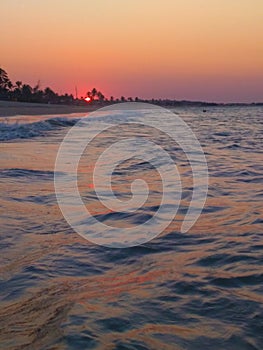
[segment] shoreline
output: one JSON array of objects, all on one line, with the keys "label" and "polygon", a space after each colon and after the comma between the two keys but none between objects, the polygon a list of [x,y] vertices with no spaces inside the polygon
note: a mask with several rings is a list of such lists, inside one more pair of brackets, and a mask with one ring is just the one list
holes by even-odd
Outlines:
[{"label": "shoreline", "polygon": [[[89,113],[98,109],[107,105],[89,105],[83,106],[73,105],[51,104],[47,104],[24,102],[20,102],[6,101],[0,100],[0,117],[9,117],[23,115],[57,115],[61,114],[84,113],[82,114]],[[263,103],[241,104],[213,104],[198,102],[185,102],[181,101],[174,104],[155,104],[165,108],[190,107],[210,108],[217,107],[262,107]]]},{"label": "shoreline", "polygon": [[53,115],[79,113],[88,113],[97,109],[98,109],[98,106],[89,106],[91,105],[83,106],[66,105],[46,104],[33,103],[23,102],[0,101],[0,117],[9,117],[21,115]]}]

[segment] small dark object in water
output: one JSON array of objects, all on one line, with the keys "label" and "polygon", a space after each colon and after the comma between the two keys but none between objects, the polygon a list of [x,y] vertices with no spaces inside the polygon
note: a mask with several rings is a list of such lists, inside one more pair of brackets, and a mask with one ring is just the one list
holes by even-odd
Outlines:
[{"label": "small dark object in water", "polygon": [[205,109],[203,109],[203,112],[206,113],[208,111]]}]

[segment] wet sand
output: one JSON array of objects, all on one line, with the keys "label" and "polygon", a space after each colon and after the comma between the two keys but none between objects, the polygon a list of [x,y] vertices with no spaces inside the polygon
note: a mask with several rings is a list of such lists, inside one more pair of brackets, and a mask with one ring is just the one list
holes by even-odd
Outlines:
[{"label": "wet sand", "polygon": [[62,105],[50,104],[29,103],[19,102],[4,101],[0,101],[0,117],[4,117],[20,115],[48,115],[52,114],[52,115],[76,113],[87,113],[98,108],[98,107],[89,105],[85,106]]}]

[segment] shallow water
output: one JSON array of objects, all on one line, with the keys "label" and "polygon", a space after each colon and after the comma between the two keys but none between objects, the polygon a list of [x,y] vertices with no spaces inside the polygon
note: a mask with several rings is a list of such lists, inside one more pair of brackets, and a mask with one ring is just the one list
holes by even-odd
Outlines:
[{"label": "shallow water", "polygon": [[[125,249],[113,249],[93,244],[78,235],[70,228],[58,208],[53,184],[54,164],[59,145],[68,130],[81,115],[55,117],[10,117],[0,122],[1,157],[0,186],[1,190],[0,285],[1,304],[0,315],[0,348],[5,349],[217,349],[263,349],[263,207],[263,108],[233,107],[222,108],[214,107],[204,113],[198,108],[174,109],[194,131],[205,152],[209,169],[209,193],[204,210],[196,224],[185,234],[180,233],[179,225],[191,198],[192,182],[189,178],[189,169],[179,150],[165,139],[160,142],[176,157],[183,181],[183,191],[182,202],[176,218],[160,236],[145,244]],[[93,146],[92,159],[82,159],[80,185],[85,203],[99,220],[120,226],[135,225],[151,216],[160,203],[160,179],[155,171],[145,163],[132,160],[116,169],[113,189],[121,199],[131,195],[127,185],[136,176],[144,175],[151,190],[149,199],[135,215],[125,215],[108,211],[98,203],[90,178],[92,163],[101,150],[102,142],[95,142]]]}]

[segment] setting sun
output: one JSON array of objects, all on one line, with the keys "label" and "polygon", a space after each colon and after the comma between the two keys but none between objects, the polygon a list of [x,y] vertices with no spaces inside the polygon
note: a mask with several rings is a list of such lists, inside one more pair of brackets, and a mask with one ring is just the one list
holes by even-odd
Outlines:
[{"label": "setting sun", "polygon": [[87,102],[91,102],[91,98],[90,97],[86,97],[85,100]]}]

